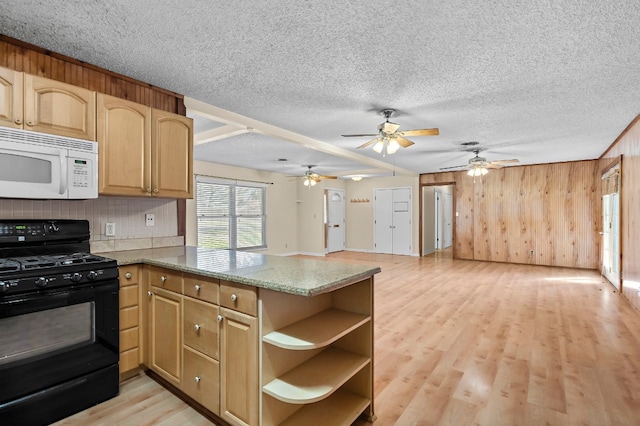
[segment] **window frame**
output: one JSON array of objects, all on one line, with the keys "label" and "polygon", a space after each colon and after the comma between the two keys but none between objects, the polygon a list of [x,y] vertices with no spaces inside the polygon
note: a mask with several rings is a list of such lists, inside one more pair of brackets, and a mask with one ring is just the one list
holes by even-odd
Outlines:
[{"label": "window frame", "polygon": [[[267,185],[262,183],[248,181],[223,179],[197,175],[196,178],[196,199],[194,200],[196,205],[196,244],[200,246],[201,235],[199,225],[201,218],[225,218],[228,220],[229,232],[229,247],[219,249],[241,250],[246,251],[268,249],[267,240],[267,216],[266,212],[267,194]],[[211,185],[221,185],[228,186],[230,190],[228,207],[226,213],[222,215],[209,215],[201,214],[198,208],[198,184]],[[244,218],[260,218],[262,223],[261,233],[262,245],[238,248],[238,220]],[[261,214],[238,215],[236,210],[237,188],[239,187],[257,188],[261,189]]]}]

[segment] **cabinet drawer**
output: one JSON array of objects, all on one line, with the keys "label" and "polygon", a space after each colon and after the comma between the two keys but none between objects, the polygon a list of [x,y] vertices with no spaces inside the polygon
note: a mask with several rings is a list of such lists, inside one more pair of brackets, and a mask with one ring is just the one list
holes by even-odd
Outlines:
[{"label": "cabinet drawer", "polygon": [[174,271],[167,269],[158,268],[154,267],[149,270],[149,284],[156,287],[179,293],[182,293],[182,289],[183,281],[181,272]]},{"label": "cabinet drawer", "polygon": [[119,295],[119,305],[120,309],[121,309],[133,306],[137,306],[139,302],[139,289],[138,285],[133,285],[129,286],[120,288]]},{"label": "cabinet drawer", "polygon": [[234,310],[254,316],[257,316],[257,293],[256,288],[221,280],[220,283],[220,305]]},{"label": "cabinet drawer", "polygon": [[123,352],[120,355],[119,366],[119,370],[120,374],[131,370],[139,367],[140,362],[139,361],[139,348],[136,348]]},{"label": "cabinet drawer", "polygon": [[120,320],[119,329],[124,330],[139,325],[138,306],[134,306],[127,308],[120,310],[120,316],[119,314]]},{"label": "cabinet drawer", "polygon": [[139,327],[133,327],[125,330],[120,331],[120,353],[134,348],[139,346]]},{"label": "cabinet drawer", "polygon": [[184,314],[183,319],[183,343],[188,346],[213,358],[218,359],[218,334],[219,326],[217,318],[219,311],[218,306],[185,297],[183,310]]},{"label": "cabinet drawer", "polygon": [[184,366],[183,377],[183,391],[215,414],[219,416],[219,362],[194,351],[187,347],[183,347]]},{"label": "cabinet drawer", "polygon": [[219,300],[218,296],[219,286],[219,279],[187,274],[184,274],[183,280],[184,282],[184,294],[192,297],[212,303],[218,304]]},{"label": "cabinet drawer", "polygon": [[123,287],[139,283],[139,271],[137,265],[129,265],[125,266],[119,266],[119,277],[120,287]]}]

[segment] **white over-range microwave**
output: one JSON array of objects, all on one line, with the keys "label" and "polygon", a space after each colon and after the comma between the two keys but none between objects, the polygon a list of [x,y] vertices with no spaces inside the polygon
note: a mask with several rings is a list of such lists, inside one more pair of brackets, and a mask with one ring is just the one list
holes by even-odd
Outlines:
[{"label": "white over-range microwave", "polygon": [[97,163],[98,147],[96,142],[18,129],[0,127],[0,197],[9,198],[50,199],[86,199],[98,197],[98,167]]}]

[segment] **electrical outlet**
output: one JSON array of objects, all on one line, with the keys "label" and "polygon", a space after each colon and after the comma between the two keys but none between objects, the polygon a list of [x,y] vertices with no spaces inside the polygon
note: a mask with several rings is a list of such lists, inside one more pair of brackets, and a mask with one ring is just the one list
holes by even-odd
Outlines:
[{"label": "electrical outlet", "polygon": [[115,236],[116,228],[116,224],[114,223],[106,223],[105,226],[105,235],[108,236]]},{"label": "electrical outlet", "polygon": [[155,224],[155,218],[154,214],[145,214],[145,225],[148,227],[153,227]]}]

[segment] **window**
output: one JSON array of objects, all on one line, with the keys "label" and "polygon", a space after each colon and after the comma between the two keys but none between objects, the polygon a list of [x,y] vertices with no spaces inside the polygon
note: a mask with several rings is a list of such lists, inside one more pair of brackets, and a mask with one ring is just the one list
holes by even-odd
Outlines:
[{"label": "window", "polygon": [[259,184],[237,181],[225,181],[202,177],[197,177],[196,181],[197,237],[198,245],[202,247],[228,249],[239,249],[262,248],[266,247],[266,215],[265,210],[266,186]]}]

